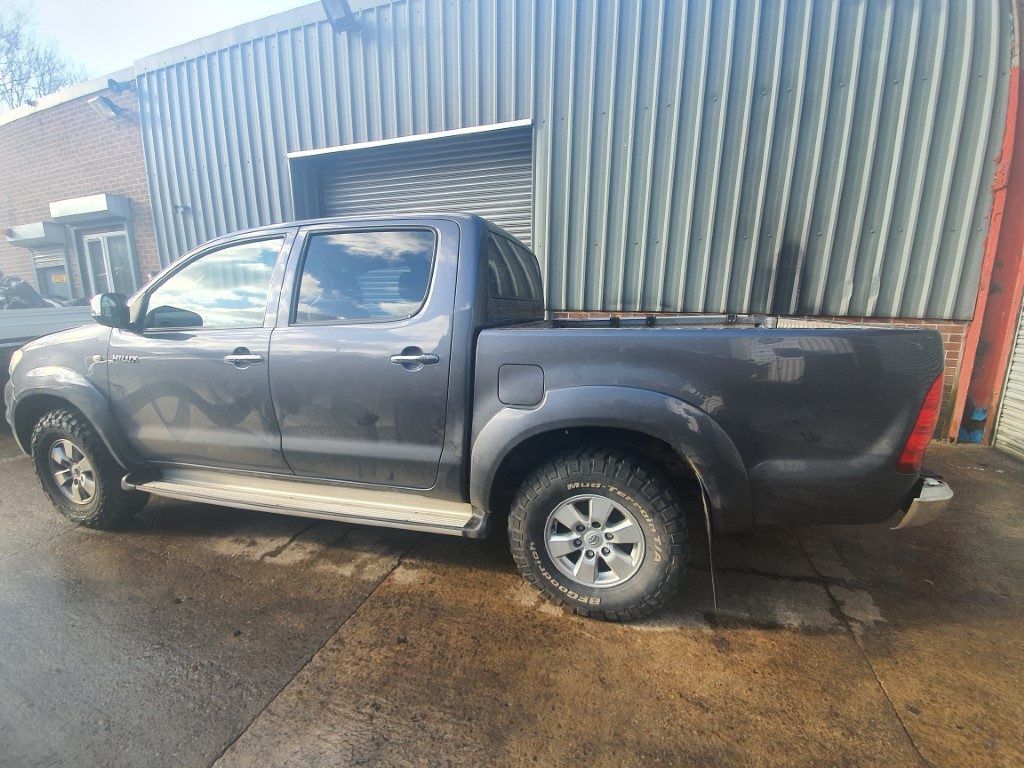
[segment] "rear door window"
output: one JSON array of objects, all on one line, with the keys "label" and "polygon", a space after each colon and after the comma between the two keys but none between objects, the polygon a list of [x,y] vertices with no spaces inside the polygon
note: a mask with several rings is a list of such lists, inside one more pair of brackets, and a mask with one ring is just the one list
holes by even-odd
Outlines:
[{"label": "rear door window", "polygon": [[309,235],[298,290],[293,322],[299,324],[341,322],[376,322],[406,319],[418,313],[427,295],[434,258],[436,239],[434,231],[402,229],[350,232],[320,232]]}]

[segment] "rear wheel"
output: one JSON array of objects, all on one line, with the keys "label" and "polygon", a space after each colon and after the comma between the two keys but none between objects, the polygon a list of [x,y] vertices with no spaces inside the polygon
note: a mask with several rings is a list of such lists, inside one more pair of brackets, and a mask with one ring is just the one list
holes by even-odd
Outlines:
[{"label": "rear wheel", "polygon": [[37,423],[32,433],[31,453],[37,477],[56,509],[79,525],[106,529],[120,527],[147,503],[148,496],[142,492],[122,490],[120,480],[124,473],[91,425],[79,414],[70,410],[59,409],[46,414]]},{"label": "rear wheel", "polygon": [[688,556],[687,531],[683,514],[673,489],[655,468],[640,459],[609,449],[589,449],[563,454],[530,475],[522,484],[514,500],[509,519],[510,546],[520,572],[546,596],[580,614],[608,620],[626,620],[644,617],[660,610],[676,590]]}]

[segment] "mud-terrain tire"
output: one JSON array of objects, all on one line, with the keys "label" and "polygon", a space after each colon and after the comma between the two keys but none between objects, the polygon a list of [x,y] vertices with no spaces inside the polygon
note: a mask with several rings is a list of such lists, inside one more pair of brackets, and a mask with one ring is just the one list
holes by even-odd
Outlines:
[{"label": "mud-terrain tire", "polygon": [[92,426],[78,413],[70,410],[58,409],[45,414],[36,424],[33,430],[30,450],[37,478],[56,509],[78,525],[100,529],[115,529],[121,527],[146,504],[149,495],[136,491],[126,491],[121,488],[120,481],[125,472],[118,464]]},{"label": "mud-terrain tire", "polygon": [[511,552],[521,574],[551,600],[581,615],[612,621],[636,620],[658,612],[676,591],[689,554],[688,534],[684,515],[673,488],[657,469],[640,459],[614,449],[596,448],[566,452],[538,468],[522,482],[512,504],[509,519],[509,537]]}]

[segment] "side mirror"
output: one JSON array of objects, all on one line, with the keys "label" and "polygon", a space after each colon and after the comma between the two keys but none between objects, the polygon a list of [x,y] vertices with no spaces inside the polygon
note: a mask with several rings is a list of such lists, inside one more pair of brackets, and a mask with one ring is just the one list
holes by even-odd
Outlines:
[{"label": "side mirror", "polygon": [[93,297],[90,302],[91,314],[94,320],[101,325],[119,329],[127,328],[130,323],[129,311],[127,305],[127,298],[124,294],[116,293],[101,293]]}]

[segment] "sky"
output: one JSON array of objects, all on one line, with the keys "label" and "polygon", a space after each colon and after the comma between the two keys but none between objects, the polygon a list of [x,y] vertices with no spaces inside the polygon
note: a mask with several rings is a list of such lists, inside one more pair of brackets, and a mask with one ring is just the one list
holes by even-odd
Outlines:
[{"label": "sky", "polygon": [[89,78],[101,76],[132,65],[138,59],[222,30],[293,8],[309,4],[309,0],[174,0],[167,2],[151,0],[0,0],[0,5],[25,7],[33,16],[38,34],[52,41],[64,55],[83,64]]}]

